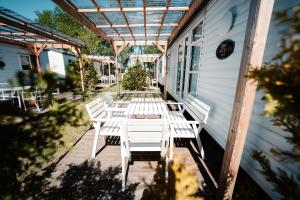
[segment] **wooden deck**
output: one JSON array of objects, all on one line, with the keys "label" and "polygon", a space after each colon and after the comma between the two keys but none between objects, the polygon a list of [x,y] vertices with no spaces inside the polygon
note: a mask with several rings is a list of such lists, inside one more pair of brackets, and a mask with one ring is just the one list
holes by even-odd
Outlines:
[{"label": "wooden deck", "polygon": [[[95,194],[90,194],[91,196],[98,195],[100,196],[104,194],[102,193],[97,194],[98,190],[103,190],[103,184],[106,184],[105,189],[108,196],[115,195],[118,189],[114,188],[121,188],[121,161],[119,140],[117,137],[107,141],[105,146],[102,137],[100,140],[97,147],[97,153],[95,159],[91,159],[92,144],[94,137],[94,129],[89,129],[77,143],[72,150],[65,155],[56,166],[54,171],[51,175],[49,187],[63,188],[67,186],[66,192],[69,192],[70,186],[75,184],[77,189],[78,184],[85,184],[95,188],[86,191],[93,193],[95,190]],[[141,199],[145,187],[145,183],[151,183],[155,172],[154,168],[159,164],[159,155],[146,156],[142,153],[137,155],[133,155],[133,162],[130,163],[127,175],[127,186],[132,189],[131,194],[127,191],[126,195],[122,197],[110,196],[114,199]],[[176,141],[175,155],[180,155],[185,158],[185,161],[187,165],[197,164],[198,167],[196,171],[197,178],[200,184],[199,191],[202,194],[208,199],[213,199],[214,190],[213,184],[195,150],[195,146],[187,140],[183,140],[181,141]],[[105,178],[94,172],[96,168],[100,174],[112,174],[109,179]],[[99,166],[94,163],[100,163]],[[105,181],[98,180],[99,178]],[[109,194],[110,192],[115,194]]]}]

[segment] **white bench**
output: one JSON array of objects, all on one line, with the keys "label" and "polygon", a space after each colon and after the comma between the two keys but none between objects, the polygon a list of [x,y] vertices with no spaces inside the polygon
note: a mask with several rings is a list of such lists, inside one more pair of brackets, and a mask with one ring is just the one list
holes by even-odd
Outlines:
[{"label": "white bench", "polygon": [[[203,147],[201,143],[200,136],[199,134],[207,120],[210,110],[210,106],[199,100],[189,95],[188,96],[184,103],[166,103],[169,104],[178,105],[180,111],[169,111],[169,114],[171,126],[171,130],[170,147],[173,148],[174,138],[196,138],[197,143],[199,148],[202,159],[204,159],[204,152]],[[188,121],[183,114],[186,110],[196,121]],[[170,158],[173,159],[173,151],[171,150],[170,154]]]},{"label": "white bench", "polygon": [[[131,152],[135,152],[139,151],[146,152],[160,152],[162,159],[167,155],[167,150],[169,146],[169,127],[168,120],[164,119],[125,119],[122,126],[123,131],[123,135],[121,138],[121,147],[122,169],[122,185],[123,189],[125,188],[126,168],[126,158],[131,161]],[[168,166],[168,157],[166,157],[166,166]],[[166,171],[166,177],[167,175],[167,169]]]},{"label": "white bench", "polygon": [[124,118],[125,120],[124,108],[111,107],[109,106],[113,106],[114,102],[111,102],[112,98],[113,97],[106,96],[104,95],[103,97],[99,97],[85,105],[91,121],[95,130],[95,135],[93,147],[92,152],[92,157],[94,158],[96,153],[97,145],[97,143],[99,135],[106,136],[120,136],[120,123]]}]

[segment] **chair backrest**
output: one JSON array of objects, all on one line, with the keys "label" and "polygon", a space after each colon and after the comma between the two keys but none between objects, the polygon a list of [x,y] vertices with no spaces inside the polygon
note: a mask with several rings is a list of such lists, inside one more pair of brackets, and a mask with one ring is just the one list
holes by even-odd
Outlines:
[{"label": "chair backrest", "polygon": [[186,110],[193,118],[201,123],[202,123],[206,124],[207,120],[210,110],[210,106],[209,106],[200,100],[195,98],[190,95],[188,95],[185,101],[183,107],[184,105],[184,110]]},{"label": "chair backrest", "polygon": [[90,118],[101,118],[106,114],[105,112],[105,108],[106,108],[104,103],[101,97],[98,98],[90,102],[85,105],[86,108]]},{"label": "chair backrest", "polygon": [[165,143],[168,137],[168,124],[166,120],[162,119],[126,119],[123,124],[124,130],[123,129],[124,136],[124,140],[130,149],[135,148],[131,151],[163,151]]},{"label": "chair backrest", "polygon": [[6,83],[0,83],[0,88],[8,88],[9,86],[9,84],[5,82]]},{"label": "chair backrest", "polygon": [[111,107],[113,105],[114,101],[113,97],[111,93],[106,93],[100,98],[102,98],[104,103],[105,103],[107,107]]}]

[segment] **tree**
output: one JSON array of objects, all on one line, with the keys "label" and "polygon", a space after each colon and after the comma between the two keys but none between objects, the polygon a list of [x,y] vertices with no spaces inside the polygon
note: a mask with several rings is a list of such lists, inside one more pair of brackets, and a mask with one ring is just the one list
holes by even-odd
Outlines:
[{"label": "tree", "polygon": [[[83,63],[83,79],[85,88],[87,91],[91,91],[94,90],[96,85],[98,81],[97,73],[93,65],[93,64],[86,60]],[[66,84],[64,84],[70,88],[65,88],[68,89],[81,88],[80,69],[79,62],[77,61],[74,62],[71,62],[67,68],[67,71]]]},{"label": "tree", "polygon": [[129,68],[127,73],[124,74],[124,79],[123,77],[122,85],[125,90],[140,90],[145,89],[143,88],[147,86],[147,78],[148,74],[147,70],[140,65],[137,65]]},{"label": "tree", "polygon": [[127,68],[128,63],[130,59],[130,55],[134,50],[135,49],[131,46],[127,46],[120,54],[119,56],[123,66],[125,66]]},{"label": "tree", "polygon": [[143,46],[143,53],[146,54],[161,54],[160,50],[156,47],[154,46]]},{"label": "tree", "polygon": [[[259,90],[260,89],[264,91],[263,99],[266,104],[264,114],[271,117],[274,125],[282,127],[287,134],[285,138],[293,147],[290,151],[276,148],[277,149],[271,149],[271,153],[279,158],[283,161],[292,163],[299,168],[300,160],[300,75],[300,22],[300,7],[296,6],[293,10],[293,14],[289,14],[285,11],[276,13],[277,25],[283,25],[286,27],[285,31],[281,32],[282,36],[281,41],[281,51],[269,62],[262,66],[262,68],[254,70],[250,73],[249,77],[258,81]],[[261,151],[254,150],[251,156],[261,164],[261,171],[268,181],[272,183],[276,191],[281,194],[282,199],[300,199],[300,170],[295,176],[290,174],[282,169],[273,170],[273,169],[269,160]]]},{"label": "tree", "polygon": [[84,26],[67,13],[62,10],[58,7],[56,7],[52,10],[43,10],[42,12],[36,11],[37,16],[36,21],[41,24],[47,26],[65,34],[78,39],[86,44],[82,47],[82,53],[86,54],[97,55],[106,55],[108,56],[113,55],[113,50],[110,44],[104,40],[100,38],[90,30]]}]

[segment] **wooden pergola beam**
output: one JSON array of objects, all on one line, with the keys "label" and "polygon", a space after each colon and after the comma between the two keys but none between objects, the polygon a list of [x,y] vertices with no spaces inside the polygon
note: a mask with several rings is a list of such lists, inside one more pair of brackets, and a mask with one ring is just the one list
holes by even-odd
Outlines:
[{"label": "wooden pergola beam", "polygon": [[[120,36],[127,37],[132,36],[131,34],[120,34]],[[147,34],[146,37],[149,36],[160,36],[157,34]],[[113,34],[107,36],[111,37],[116,37],[119,35]],[[144,34],[133,34],[133,36],[140,36],[144,36]],[[170,34],[160,34],[163,36],[170,36]]]},{"label": "wooden pergola beam", "polygon": [[[141,24],[130,24],[127,26],[127,24],[120,24],[112,25],[114,24],[110,25],[98,25],[95,27],[100,28],[121,28],[128,27],[128,26],[131,27],[144,27],[145,25],[145,23]],[[146,24],[146,27],[159,27],[161,26],[166,27],[170,26],[171,27],[175,27],[179,25],[176,23],[162,24],[156,23],[152,23],[154,24],[148,23],[150,24]]]},{"label": "wooden pergola beam", "polygon": [[121,0],[118,0],[118,5],[119,3],[120,10],[124,18],[128,28],[133,39],[134,41],[135,39],[133,33],[130,27],[129,28],[129,23],[125,13],[125,11],[123,11],[123,8]]},{"label": "wooden pergola beam", "polygon": [[30,32],[40,36],[43,37],[55,40],[56,41],[72,45],[77,46],[77,44],[75,44],[69,41],[64,39],[61,37],[59,37],[54,34],[50,34],[45,32],[46,31],[36,29],[29,26],[27,25],[30,25],[25,23],[25,21],[23,24],[18,22],[14,20],[10,20],[2,16],[0,16],[0,22],[2,22],[9,26],[18,27],[18,29],[21,29],[25,31],[26,32]]},{"label": "wooden pergola beam", "polygon": [[156,38],[157,41],[159,38],[162,27],[162,23],[163,24],[168,11],[170,3],[170,0],[167,0],[166,3],[166,10],[164,11],[162,19],[160,25],[161,23],[161,25],[158,30],[157,40]]},{"label": "wooden pergola beam", "polygon": [[129,44],[129,42],[124,42],[120,45],[119,45],[115,43],[114,42],[113,48],[114,46],[114,50],[115,52],[117,57]]},{"label": "wooden pergola beam", "polygon": [[[142,12],[144,11],[144,7],[125,7],[122,9],[124,12]],[[146,11],[163,11],[167,10],[167,7],[146,7]],[[180,7],[176,7],[172,6],[174,7],[169,7],[168,10],[177,11],[184,11],[189,10],[189,7],[185,6]],[[94,8],[90,9],[78,9],[77,11],[80,13],[93,13],[98,12],[98,9],[93,9]],[[101,8],[100,11],[103,12],[120,12],[121,10],[120,8]]]},{"label": "wooden pergola beam", "polygon": [[[111,38],[106,36],[106,35],[102,30],[98,29],[97,29],[96,25],[89,20],[85,17],[81,15],[81,14],[77,12],[78,8],[74,8],[74,6],[70,6],[72,5],[67,3],[63,0],[51,0],[64,10],[83,24],[88,28],[94,32],[99,36],[108,41],[109,43],[112,39]],[[96,8],[97,12],[99,11]]]},{"label": "wooden pergola beam", "polygon": [[259,69],[262,64],[263,57],[273,9],[274,0],[252,0],[250,6],[248,17],[246,32],[240,66],[234,102],[233,103],[233,107],[230,124],[227,136],[227,141],[218,183],[218,199],[231,199],[233,192],[240,164],[251,116],[257,88],[257,82],[247,78],[248,72],[254,69]]},{"label": "wooden pergola beam", "polygon": [[204,2],[204,0],[193,0],[189,8],[185,13],[179,22],[178,25],[173,31],[171,35],[168,39],[168,44],[171,45],[176,37],[177,37],[180,32],[190,20],[195,13],[196,12],[198,11],[203,4]]},{"label": "wooden pergola beam", "polygon": [[36,34],[28,32],[12,32],[4,31],[0,31],[0,35],[9,35],[24,36],[38,36]]},{"label": "wooden pergola beam", "polygon": [[[165,41],[157,41],[151,40],[143,41],[145,40],[141,40],[137,41],[126,41],[126,44],[127,42],[129,46],[140,46],[149,45],[153,45],[153,43],[157,44],[158,45],[165,45],[168,43]],[[120,46],[125,43],[122,41],[114,41],[113,43],[116,45]]]},{"label": "wooden pergola beam", "polygon": [[18,41],[10,39],[0,37],[0,43],[12,44],[13,45],[23,46],[27,47],[28,45],[32,45],[32,44],[20,41]]},{"label": "wooden pergola beam", "polygon": [[167,48],[166,49],[166,45],[165,43],[163,48],[160,44],[153,42],[152,44],[160,50],[162,54],[163,53],[164,54],[165,53]]}]

